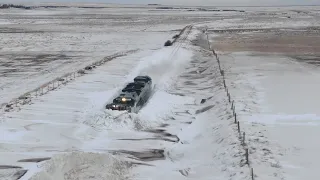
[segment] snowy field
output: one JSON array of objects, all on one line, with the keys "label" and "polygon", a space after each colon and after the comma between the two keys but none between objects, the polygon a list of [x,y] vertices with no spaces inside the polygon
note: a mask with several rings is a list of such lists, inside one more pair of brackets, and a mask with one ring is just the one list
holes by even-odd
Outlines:
[{"label": "snowy field", "polygon": [[[76,71],[92,63],[117,53],[135,50],[113,59],[83,75],[75,77],[66,84],[41,96],[33,97],[30,103],[15,107],[10,112],[0,111],[0,179],[8,180],[19,179],[48,180],[77,179],[148,179],[156,180],[165,179],[238,180],[251,179],[250,169],[245,163],[245,152],[241,144],[233,116],[216,60],[209,46],[217,52],[225,75],[226,83],[236,108],[242,131],[246,132],[246,142],[249,148],[250,167],[254,169],[255,179],[316,179],[320,156],[316,153],[320,150],[316,139],[319,134],[318,86],[319,76],[317,64],[320,46],[319,30],[320,18],[320,7],[226,8],[221,9],[234,9],[238,11],[212,11],[162,10],[151,7],[118,7],[98,9],[78,8],[39,8],[31,10],[8,9],[0,10],[0,63],[0,104],[5,104],[25,93],[67,73]],[[138,114],[110,112],[103,108],[109,102],[117,91],[139,74],[147,74],[151,76],[156,87],[150,100]],[[189,24],[173,47],[163,47],[164,42],[179,32]]]},{"label": "snowy field", "polygon": [[[288,179],[292,180],[311,179],[318,179],[319,153],[320,147],[316,139],[320,135],[319,118],[319,98],[317,94],[320,89],[319,83],[320,45],[320,24],[319,7],[314,7],[310,10],[296,9],[288,11],[281,11],[257,12],[257,16],[225,20],[206,24],[209,30],[211,45],[218,55],[222,68],[225,72],[226,83],[232,98],[234,100],[238,119],[241,124],[241,129],[245,132],[250,154],[251,164],[258,179]],[[271,14],[274,18],[272,20],[268,19]]]},{"label": "snowy field", "polygon": [[[182,28],[189,23],[203,19],[208,19],[208,15],[201,16],[195,15],[186,18],[178,14],[171,16],[171,14],[165,15],[158,13],[153,14],[147,11],[143,12],[132,9],[108,9],[104,10],[96,9],[78,9],[74,8],[68,9],[47,9],[42,8],[33,10],[6,9],[0,11],[0,39],[1,43],[0,52],[0,73],[1,77],[0,88],[0,105],[9,102],[14,98],[18,97],[29,91],[33,90],[45,83],[53,79],[69,72],[73,72],[105,57],[116,53],[131,50],[154,50],[162,46],[166,39],[170,39],[174,35]],[[117,13],[121,10],[122,14]]]}]

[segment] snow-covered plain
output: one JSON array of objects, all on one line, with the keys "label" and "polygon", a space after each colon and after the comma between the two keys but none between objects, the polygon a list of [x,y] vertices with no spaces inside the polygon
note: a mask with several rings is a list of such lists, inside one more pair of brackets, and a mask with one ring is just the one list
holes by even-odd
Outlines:
[{"label": "snow-covered plain", "polygon": [[[216,33],[210,34],[211,45],[217,53],[221,62],[222,68],[225,72],[226,82],[232,98],[235,102],[236,111],[243,131],[246,132],[250,156],[250,161],[257,179],[288,179],[292,180],[311,179],[319,179],[318,170],[320,157],[318,153],[320,147],[317,139],[319,135],[319,110],[318,106],[319,98],[318,93],[320,89],[319,82],[319,34],[314,36],[312,44],[308,43],[303,44],[304,38],[312,37],[311,33],[317,34],[319,25],[319,7],[314,7],[310,10],[296,8],[289,11],[279,11],[259,13],[261,15],[244,18],[230,19],[223,24],[224,20],[203,25],[212,30],[222,30],[222,34]],[[277,38],[282,39],[272,44],[268,41],[262,42],[246,40],[243,36],[259,39],[259,31],[264,32],[263,29],[275,28],[274,34],[270,33],[265,40]],[[281,18],[277,16],[271,21],[267,20],[270,13],[274,15],[283,14],[291,18]],[[220,35],[231,39],[221,47],[219,43],[224,43],[221,39],[217,40]],[[230,29],[240,29],[240,31],[230,31]],[[286,42],[284,38],[288,38],[291,40]],[[241,48],[248,50],[241,52]],[[219,51],[220,46],[224,51]],[[275,47],[267,47],[271,44]]]},{"label": "snow-covered plain", "polygon": [[251,53],[234,53],[220,56],[226,71],[227,82],[236,105],[237,112],[243,128],[246,133],[250,143],[251,159],[257,175],[264,179],[317,179],[318,175],[317,169],[320,166],[318,153],[320,149],[317,140],[319,133],[319,112],[318,108],[319,96],[316,94],[320,91],[318,68],[312,65],[296,62],[296,60],[284,56],[274,55],[267,56],[257,55],[252,56]]},{"label": "snow-covered plain", "polygon": [[[3,138],[1,142],[4,148],[1,153],[1,164],[20,166],[28,171],[22,179],[123,179],[127,178],[134,179],[149,178],[156,179],[161,178],[160,174],[166,173],[168,178],[178,178],[183,179],[187,176],[191,178],[212,179],[213,174],[215,178],[238,176],[237,179],[248,176],[247,169],[239,167],[242,157],[236,135],[227,120],[231,113],[219,108],[214,111],[197,112],[196,110],[213,107],[214,101],[219,101],[223,106],[227,106],[226,98],[211,99],[200,106],[200,99],[211,97],[213,92],[223,93],[222,81],[210,52],[189,44],[191,40],[201,34],[201,30],[191,29],[185,32],[175,46],[160,49],[152,52],[144,51],[125,57],[119,58],[104,65],[66,85],[33,100],[32,104],[23,106],[17,111],[4,113],[2,125]],[[146,106],[137,114],[117,114],[104,110],[104,106],[112,97],[116,91],[135,76],[141,74],[147,74],[151,76],[156,87],[154,94]],[[18,162],[24,159],[50,157],[54,157],[38,166],[29,162]],[[4,170],[4,176],[13,178],[23,171],[18,167],[16,170]],[[199,152],[205,144],[215,146]],[[129,159],[128,154],[132,154],[136,160]],[[199,58],[203,53],[207,53],[206,58]],[[145,162],[148,166],[141,164],[141,161],[152,161]],[[190,82],[191,77],[199,80]],[[196,93],[199,89],[203,89],[201,94]],[[111,152],[118,152],[112,156]],[[195,81],[200,81],[196,86]],[[213,68],[206,69],[209,66]]]},{"label": "snow-covered plain", "polygon": [[[251,179],[249,169],[244,163],[244,150],[240,143],[230,107],[223,85],[217,62],[209,49],[203,29],[208,28],[211,44],[214,49],[216,34],[210,33],[214,29],[247,28],[297,28],[320,25],[318,9],[313,7],[269,8],[241,8],[246,12],[224,12],[174,11],[156,10],[151,7],[135,8],[128,8],[88,9],[37,9],[29,11],[13,9],[1,10],[1,41],[5,46],[0,47],[1,57],[1,77],[0,102],[4,103],[61,75],[78,69],[115,53],[138,49],[133,53],[114,59],[65,85],[44,95],[33,98],[31,103],[0,114],[0,179],[16,179],[22,175],[22,179],[44,180],[49,179],[208,179]],[[228,86],[235,103],[241,127],[247,134],[247,141],[250,151],[250,162],[257,179],[317,179],[316,172],[319,146],[315,143],[318,132],[316,100],[317,67],[307,64],[302,64],[282,55],[257,55],[253,56],[246,52],[234,53],[218,51]],[[137,114],[118,113],[105,110],[104,106],[124,84],[140,74],[149,74],[156,85],[153,96],[142,110]],[[189,24],[195,24],[192,28],[185,31],[173,47],[163,47],[163,43]],[[52,159],[41,162],[29,162],[37,158],[48,158]],[[293,18],[283,18],[284,13],[289,14]],[[314,94],[313,98],[302,93]]]},{"label": "snow-covered plain", "polygon": [[[12,99],[32,90],[53,79],[69,72],[75,71],[86,66],[107,56],[120,52],[138,49],[156,49],[162,46],[165,40],[169,39],[190,22],[199,19],[191,16],[190,19],[179,21],[181,19],[187,19],[177,15],[174,17],[148,13],[147,15],[138,13],[134,10],[125,10],[119,9],[117,12],[121,10],[122,14],[116,14],[114,9],[98,10],[100,9],[79,9],[75,8],[67,9],[36,9],[31,11],[14,9],[5,10],[1,10],[0,19],[4,19],[0,25],[0,40],[1,44],[0,51],[0,72],[1,76],[0,89],[1,95],[0,100],[0,104],[8,103]],[[206,15],[202,18],[207,18]]]}]

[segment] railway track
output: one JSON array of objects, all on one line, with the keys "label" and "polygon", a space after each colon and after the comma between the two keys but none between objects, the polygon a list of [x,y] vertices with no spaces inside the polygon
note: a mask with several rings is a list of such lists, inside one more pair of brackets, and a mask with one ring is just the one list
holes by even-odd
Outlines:
[{"label": "railway track", "polygon": [[187,39],[189,35],[190,34],[193,27],[192,25],[189,25],[182,29],[182,31],[180,33],[178,38],[173,41],[174,45],[177,41],[177,43],[174,48],[174,49],[170,55],[169,57],[171,61],[181,47],[182,45]]}]

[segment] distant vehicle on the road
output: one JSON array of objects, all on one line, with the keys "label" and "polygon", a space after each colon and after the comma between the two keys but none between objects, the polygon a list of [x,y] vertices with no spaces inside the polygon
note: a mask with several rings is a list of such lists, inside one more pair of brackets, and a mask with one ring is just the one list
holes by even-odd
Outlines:
[{"label": "distant vehicle on the road", "polygon": [[134,82],[131,82],[127,84],[125,88],[122,89],[119,95],[115,98],[114,98],[112,103],[106,105],[106,109],[116,110],[121,111],[126,111],[130,112],[137,113],[147,101],[149,98],[151,94],[152,88],[152,79],[148,76],[138,76],[134,78]]}]

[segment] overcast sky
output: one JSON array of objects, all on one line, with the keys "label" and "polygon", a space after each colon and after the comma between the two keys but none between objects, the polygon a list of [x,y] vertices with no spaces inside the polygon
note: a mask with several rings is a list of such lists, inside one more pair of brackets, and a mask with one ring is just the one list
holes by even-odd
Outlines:
[{"label": "overcast sky", "polygon": [[146,4],[153,3],[163,4],[192,5],[198,5],[205,6],[203,5],[232,6],[239,6],[243,5],[244,6],[250,5],[254,6],[259,5],[265,6],[263,5],[320,5],[320,0],[0,0],[0,3],[6,3],[11,2],[9,3],[34,2],[68,2],[66,3],[73,2],[86,2],[95,3],[93,2],[102,3],[119,3],[124,4],[122,3],[129,4]]}]

